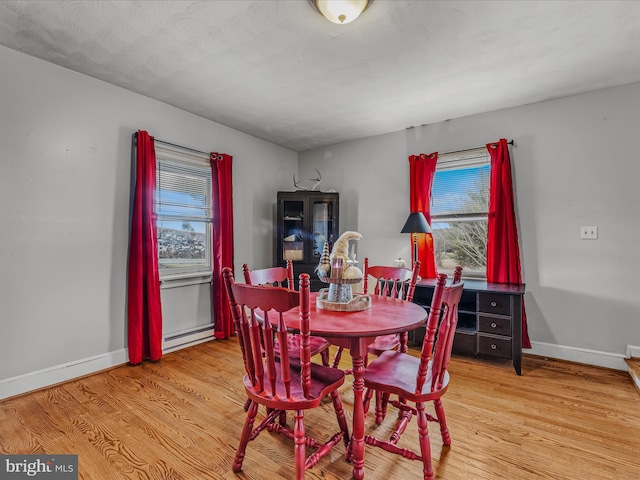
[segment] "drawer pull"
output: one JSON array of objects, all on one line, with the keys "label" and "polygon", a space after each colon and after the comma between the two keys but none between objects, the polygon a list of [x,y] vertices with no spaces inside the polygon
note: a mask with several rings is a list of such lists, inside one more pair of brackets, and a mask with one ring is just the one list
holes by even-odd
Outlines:
[{"label": "drawer pull", "polygon": [[494,322],[492,322],[491,325],[492,328],[496,328],[497,326],[498,325]]},{"label": "drawer pull", "polygon": [[491,304],[492,307],[496,307],[497,305],[498,304],[494,301],[492,301]]},{"label": "drawer pull", "polygon": [[492,350],[496,350],[497,348],[496,344],[491,344],[491,348]]}]

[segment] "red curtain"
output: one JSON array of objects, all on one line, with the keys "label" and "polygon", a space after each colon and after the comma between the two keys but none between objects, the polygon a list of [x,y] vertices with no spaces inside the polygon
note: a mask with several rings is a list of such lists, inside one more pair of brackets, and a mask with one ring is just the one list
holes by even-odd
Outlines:
[{"label": "red curtain", "polygon": [[[422,212],[430,225],[431,224],[430,205],[432,187],[435,174],[438,152],[428,154],[412,155],[409,158],[410,170],[410,212]],[[428,234],[418,234],[418,257],[421,262],[420,276],[423,278],[437,278],[437,272],[433,241],[433,237],[431,233]],[[413,256],[413,237],[411,240],[411,251]]]},{"label": "red curtain", "polygon": [[233,324],[228,304],[228,300],[222,278],[222,269],[227,266],[233,268],[234,264],[233,233],[232,175],[232,155],[211,152],[210,156],[212,171],[213,235],[212,274],[211,303],[212,319],[214,326],[214,333],[216,337],[221,339],[228,338],[233,332]]},{"label": "red curtain", "polygon": [[128,347],[129,363],[137,365],[147,358],[155,362],[162,356],[162,316],[160,294],[160,285],[158,265],[156,216],[154,210],[154,192],[156,185],[156,161],[153,138],[144,131],[138,131],[137,136],[135,182],[129,251],[127,303],[128,335]]},{"label": "red curtain", "polygon": [[[492,283],[521,284],[522,278],[513,192],[511,167],[508,146],[506,139],[502,139],[496,143],[487,144],[487,148],[491,158],[488,229],[487,240],[487,281]],[[522,306],[522,347],[531,348],[523,299]]]}]

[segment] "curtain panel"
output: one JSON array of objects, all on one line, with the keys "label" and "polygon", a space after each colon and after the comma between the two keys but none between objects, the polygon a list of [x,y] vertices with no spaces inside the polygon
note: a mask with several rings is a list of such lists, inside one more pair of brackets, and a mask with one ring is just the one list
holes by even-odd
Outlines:
[{"label": "curtain panel", "polygon": [[156,217],[154,210],[154,193],[156,185],[156,159],[154,145],[154,138],[144,131],[138,131],[137,136],[135,162],[135,183],[133,195],[133,204],[130,233],[127,296],[127,322],[129,363],[135,365],[146,359],[157,362],[162,354],[162,313],[161,309]]},{"label": "curtain panel", "polygon": [[[487,242],[487,269],[486,273],[487,281],[492,283],[521,284],[522,280],[519,248],[512,181],[512,174],[507,139],[500,139],[499,142],[487,144],[487,149],[491,158],[489,195],[489,208]],[[532,348],[528,334],[527,322],[524,302],[523,298],[522,307],[522,348]]]},{"label": "curtain panel", "polygon": [[227,154],[214,152],[210,154],[212,173],[212,194],[213,214],[212,223],[213,227],[212,244],[212,275],[211,298],[211,313],[215,337],[221,339],[228,338],[233,333],[233,324],[228,303],[228,299],[222,278],[222,268],[227,267],[233,268],[234,264],[233,205],[232,200],[233,196],[232,185],[232,156]]},{"label": "curtain panel", "polygon": [[[438,152],[427,154],[411,155],[409,158],[410,172],[410,212],[423,212],[427,221],[431,226],[430,203],[431,205],[431,191],[435,174]],[[421,263],[420,276],[425,279],[437,277],[437,269],[435,259],[435,255],[433,237],[431,233],[425,234],[418,234],[418,258]],[[411,250],[413,257],[413,237],[411,240],[412,245]],[[412,258],[412,263],[416,260]]]}]

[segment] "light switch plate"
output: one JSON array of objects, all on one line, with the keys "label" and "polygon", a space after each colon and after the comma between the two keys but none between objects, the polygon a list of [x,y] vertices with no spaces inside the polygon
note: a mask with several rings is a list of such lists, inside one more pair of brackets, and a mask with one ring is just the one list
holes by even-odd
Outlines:
[{"label": "light switch plate", "polygon": [[580,229],[580,238],[583,239],[597,239],[598,237],[598,227],[596,226],[581,226]]}]

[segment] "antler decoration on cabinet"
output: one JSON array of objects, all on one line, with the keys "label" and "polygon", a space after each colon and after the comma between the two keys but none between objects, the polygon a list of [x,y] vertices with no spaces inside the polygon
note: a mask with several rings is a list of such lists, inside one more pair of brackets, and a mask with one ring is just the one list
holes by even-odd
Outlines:
[{"label": "antler decoration on cabinet", "polygon": [[[317,173],[317,178],[308,179],[315,182],[317,182],[312,186],[311,190],[314,191],[318,187],[322,180],[322,177],[320,172],[316,169],[315,169]],[[296,176],[294,172],[293,178],[294,186],[299,190],[304,190],[308,192],[309,188],[302,185],[296,180]]]}]

